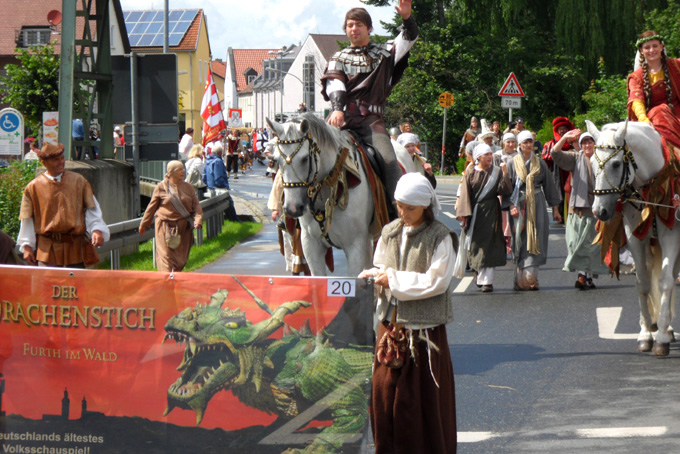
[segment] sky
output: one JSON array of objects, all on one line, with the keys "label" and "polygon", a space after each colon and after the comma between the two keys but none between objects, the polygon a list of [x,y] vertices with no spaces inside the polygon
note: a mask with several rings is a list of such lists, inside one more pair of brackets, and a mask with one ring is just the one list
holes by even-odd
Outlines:
[{"label": "sky", "polygon": [[[293,44],[302,43],[309,33],[324,34],[343,34],[342,25],[347,9],[358,6],[365,7],[371,15],[374,27],[374,33],[385,34],[380,21],[391,22],[395,12],[393,6],[379,8],[362,4],[359,0],[193,0],[169,0],[169,9],[203,9],[207,17],[208,31],[213,59],[220,58],[225,61],[228,46],[237,49],[276,49]],[[164,9],[165,0],[120,0],[123,10],[131,10]]]}]

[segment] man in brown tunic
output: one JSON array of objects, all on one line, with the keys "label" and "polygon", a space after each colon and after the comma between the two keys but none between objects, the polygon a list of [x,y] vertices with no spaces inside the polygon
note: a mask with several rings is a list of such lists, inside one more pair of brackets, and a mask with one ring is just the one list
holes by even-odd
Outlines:
[{"label": "man in brown tunic", "polygon": [[21,226],[18,239],[24,258],[29,265],[72,267],[84,267],[84,244],[87,232],[91,233],[90,241],[96,246],[101,246],[109,237],[109,231],[102,218],[101,211],[88,181],[81,175],[65,170],[64,145],[45,144],[38,155],[46,171],[30,182],[24,190],[20,212]]}]

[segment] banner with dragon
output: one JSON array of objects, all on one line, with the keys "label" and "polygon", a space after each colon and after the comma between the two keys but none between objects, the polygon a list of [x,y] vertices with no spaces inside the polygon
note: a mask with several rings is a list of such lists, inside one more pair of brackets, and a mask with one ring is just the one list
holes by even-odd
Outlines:
[{"label": "banner with dragon", "polygon": [[373,289],[362,280],[338,280],[317,278],[214,275],[191,273],[166,274],[150,272],[71,270],[0,266],[0,442],[3,452],[62,453],[66,454],[199,452],[208,453],[338,453],[359,452],[368,439],[368,397],[373,353],[372,312]]}]

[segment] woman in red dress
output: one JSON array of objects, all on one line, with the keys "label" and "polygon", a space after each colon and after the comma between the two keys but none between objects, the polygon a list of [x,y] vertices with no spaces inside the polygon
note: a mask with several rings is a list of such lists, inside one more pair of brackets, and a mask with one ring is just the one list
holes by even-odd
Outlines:
[{"label": "woman in red dress", "polygon": [[668,142],[680,149],[680,59],[667,58],[663,37],[653,31],[645,31],[636,42],[639,55],[636,62],[636,70],[628,76],[627,84],[628,88],[628,116],[630,120],[650,122],[654,127]]}]

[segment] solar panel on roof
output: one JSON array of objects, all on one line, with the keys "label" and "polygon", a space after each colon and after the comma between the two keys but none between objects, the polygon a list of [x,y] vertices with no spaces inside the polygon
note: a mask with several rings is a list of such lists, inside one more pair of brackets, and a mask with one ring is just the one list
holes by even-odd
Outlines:
[{"label": "solar panel on roof", "polygon": [[164,36],[162,33],[158,33],[160,34],[155,35],[150,45],[151,46],[162,46],[163,44],[163,40]]},{"label": "solar panel on roof", "polygon": [[134,35],[129,35],[129,42],[132,47],[138,46],[139,40],[140,39],[142,35],[140,34],[132,34]]},{"label": "solar panel on roof", "polygon": [[184,35],[190,26],[192,22],[179,21],[181,22],[177,22],[174,28],[170,28],[171,33],[179,33],[183,35]]},{"label": "solar panel on roof", "polygon": [[151,23],[150,23],[148,29],[147,27],[146,33],[150,34],[154,33],[158,33],[158,32],[163,30],[164,24],[161,22],[153,22]]},{"label": "solar panel on roof", "polygon": [[152,42],[153,38],[153,35],[142,35],[139,41],[138,46],[150,46]]},{"label": "solar panel on roof", "polygon": [[185,10],[181,20],[186,21],[192,21],[196,15],[196,12],[197,14],[198,10]]},{"label": "solar panel on roof", "polygon": [[140,21],[146,22],[150,22],[154,20],[154,19],[157,15],[158,11],[145,11],[142,15]]},{"label": "solar panel on roof", "polygon": [[138,22],[134,27],[131,32],[133,34],[144,34],[149,24],[148,22]]},{"label": "solar panel on roof", "polygon": [[[132,11],[124,12],[126,27],[128,33],[131,46],[161,46],[163,43],[163,30],[164,16],[163,11],[157,10],[151,11]],[[178,46],[198,12],[197,8],[193,10],[173,10],[168,13],[169,25],[169,46]]]},{"label": "solar panel on roof", "polygon": [[142,11],[130,11],[125,19],[126,23],[129,22],[137,22],[141,16],[142,15]]},{"label": "solar panel on roof", "polygon": [[181,42],[183,35],[184,34],[181,34],[173,33],[169,35],[169,45],[172,46],[177,46]]}]

